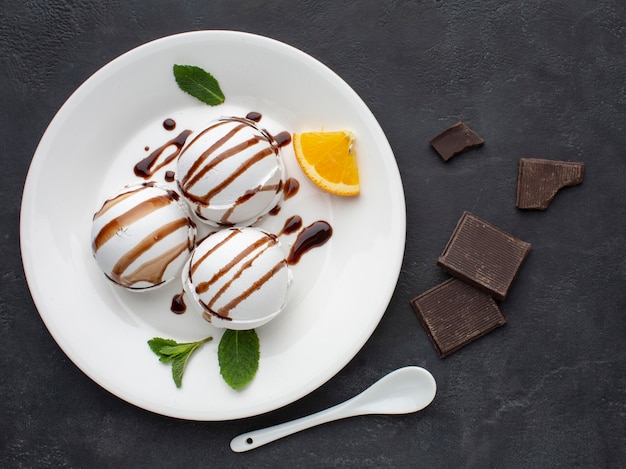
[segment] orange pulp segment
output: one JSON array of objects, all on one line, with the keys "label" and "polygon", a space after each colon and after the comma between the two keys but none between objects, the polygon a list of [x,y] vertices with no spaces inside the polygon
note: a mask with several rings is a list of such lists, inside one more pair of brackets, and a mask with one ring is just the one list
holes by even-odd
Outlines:
[{"label": "orange pulp segment", "polygon": [[359,176],[353,134],[349,131],[337,131],[333,132],[317,132],[293,133],[293,145],[296,158],[303,171],[310,180],[319,187],[333,194],[345,196],[352,196],[360,194]]}]

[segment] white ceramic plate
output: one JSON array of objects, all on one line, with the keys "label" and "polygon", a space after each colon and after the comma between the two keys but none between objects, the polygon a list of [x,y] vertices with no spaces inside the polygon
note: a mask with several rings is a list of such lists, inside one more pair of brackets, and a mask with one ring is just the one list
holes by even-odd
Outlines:
[{"label": "white ceramic plate", "polygon": [[[119,57],[94,74],[68,99],[49,125],[35,153],[25,185],[21,211],[21,249],[29,287],[43,321],[63,351],[88,377],[127,402],[163,415],[194,420],[224,420],[252,416],[282,407],[312,392],[342,369],[367,341],[385,312],[399,276],[405,241],[405,205],[401,180],[393,153],[377,121],[357,94],[331,70],[301,51],[271,39],[240,32],[204,31],[180,34],[150,42]],[[171,297],[181,289],[174,283],[149,293],[131,293],[112,286],[97,268],[90,249],[90,221],[103,200],[126,184],[140,181],[131,169],[146,153],[145,147],[156,148],[185,128],[192,128],[221,115],[245,115],[249,110],[263,113],[262,125],[272,132],[351,129],[356,136],[362,194],[356,198],[332,197],[313,186],[299,169],[290,146],[284,150],[288,173],[301,183],[298,194],[284,203],[280,213],[262,222],[262,226],[277,233],[288,216],[301,215],[305,226],[319,219],[329,222],[334,229],[330,242],[306,254],[294,268],[294,287],[286,309],[277,319],[258,329],[261,351],[260,369],[250,385],[236,392],[227,386],[219,374],[216,349],[222,332],[190,312],[178,316],[169,311]],[[227,98],[223,105],[210,108],[179,90],[172,76],[173,64],[198,65],[216,76]],[[170,370],[149,349],[145,342],[156,335],[186,342],[210,335],[215,338],[192,355],[179,390],[174,386]],[[167,131],[161,123],[168,117],[177,121],[176,131]],[[281,239],[287,249],[293,242],[293,235]],[[162,171],[154,177],[163,180]]]}]

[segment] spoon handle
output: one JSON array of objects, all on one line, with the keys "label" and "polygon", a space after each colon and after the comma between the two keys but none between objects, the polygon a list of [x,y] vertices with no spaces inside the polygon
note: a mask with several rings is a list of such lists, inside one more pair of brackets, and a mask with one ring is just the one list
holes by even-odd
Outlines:
[{"label": "spoon handle", "polygon": [[284,437],[315,426],[355,415],[358,415],[353,412],[344,412],[344,408],[355,398],[349,400],[313,414],[270,427],[249,432],[240,435],[232,439],[230,445],[231,449],[235,452],[244,452],[261,446]]}]

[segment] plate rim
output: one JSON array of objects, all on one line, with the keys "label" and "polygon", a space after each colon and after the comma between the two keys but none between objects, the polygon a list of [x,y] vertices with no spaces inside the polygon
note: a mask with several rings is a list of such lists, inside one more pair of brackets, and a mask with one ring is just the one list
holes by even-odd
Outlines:
[{"label": "plate rim", "polygon": [[33,302],[41,319],[57,345],[70,360],[76,366],[90,379],[115,396],[137,407],[159,414],[189,420],[208,421],[227,420],[263,414],[285,406],[309,394],[327,382],[344,368],[359,352],[375,331],[387,309],[397,286],[405,251],[406,239],[406,203],[402,186],[402,182],[397,162],[392,170],[399,184],[399,200],[402,204],[399,211],[402,215],[399,226],[394,227],[403,234],[397,241],[401,246],[397,251],[393,271],[397,273],[383,301],[385,307],[377,317],[376,323],[347,359],[320,380],[317,385],[296,396],[291,396],[288,400],[273,408],[264,409],[251,415],[228,418],[199,418],[159,411],[123,397],[108,383],[104,383],[94,377],[92,371],[84,368],[69,351],[70,347],[57,337],[55,328],[50,321],[50,317],[42,312],[48,309],[33,277],[34,263],[26,251],[28,243],[28,232],[31,222],[25,215],[25,211],[35,198],[36,191],[32,189],[33,180],[44,158],[41,153],[52,133],[57,131],[57,127],[62,127],[63,116],[70,112],[76,97],[87,91],[94,81],[105,80],[107,71],[145,49],[156,47],[163,42],[175,39],[183,41],[191,37],[203,37],[209,40],[213,37],[222,36],[238,37],[245,40],[265,42],[275,47],[282,48],[298,55],[318,67],[322,67],[328,75],[338,82],[342,92],[350,92],[354,100],[358,101],[368,113],[368,123],[377,127],[395,163],[395,156],[384,132],[373,114],[356,91],[335,72],[319,60],[303,51],[285,43],[269,37],[241,31],[219,30],[202,30],[183,32],[158,38],[132,48],[105,64],[86,79],[70,94],[57,111],[45,129],[34,151],[25,180],[20,208],[20,229],[19,234],[20,250],[25,276]]}]

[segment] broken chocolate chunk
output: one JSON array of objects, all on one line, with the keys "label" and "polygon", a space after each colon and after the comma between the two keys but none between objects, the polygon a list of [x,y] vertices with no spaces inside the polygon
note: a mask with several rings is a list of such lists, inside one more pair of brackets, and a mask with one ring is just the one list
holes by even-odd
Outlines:
[{"label": "broken chocolate chunk", "polygon": [[437,264],[454,276],[500,300],[505,298],[523,262],[531,249],[530,243],[525,242],[466,211],[461,217],[442,254],[438,259]]},{"label": "broken chocolate chunk", "polygon": [[545,210],[549,205],[559,190],[565,187],[581,184],[583,180],[584,163],[559,161],[529,158],[521,158],[519,164],[519,171],[516,206],[521,209]]},{"label": "broken chocolate chunk", "polygon": [[429,142],[445,161],[447,161],[454,156],[459,154],[467,150],[483,145],[484,140],[479,136],[464,123],[460,121],[433,138]]},{"label": "broken chocolate chunk", "polygon": [[416,297],[411,302],[413,307],[441,358],[448,356],[457,350],[507,322],[495,301],[491,296],[459,280],[452,278]]}]

